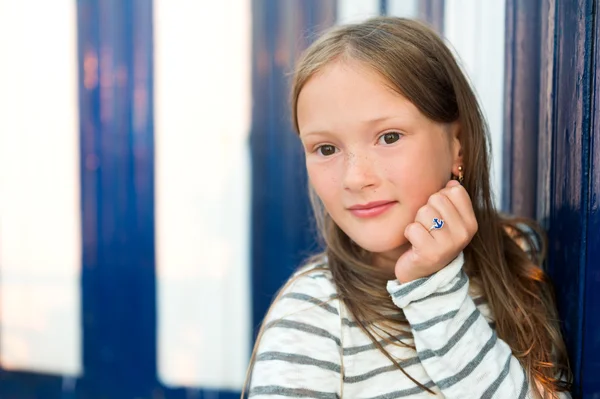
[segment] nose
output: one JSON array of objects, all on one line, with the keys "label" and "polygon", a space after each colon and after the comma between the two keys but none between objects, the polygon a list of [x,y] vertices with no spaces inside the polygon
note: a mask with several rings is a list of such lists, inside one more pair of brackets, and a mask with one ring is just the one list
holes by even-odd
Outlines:
[{"label": "nose", "polygon": [[373,188],[377,186],[378,180],[373,159],[368,156],[368,154],[349,153],[346,155],[345,164],[344,178],[343,180],[344,188],[350,191],[361,191],[367,188]]}]

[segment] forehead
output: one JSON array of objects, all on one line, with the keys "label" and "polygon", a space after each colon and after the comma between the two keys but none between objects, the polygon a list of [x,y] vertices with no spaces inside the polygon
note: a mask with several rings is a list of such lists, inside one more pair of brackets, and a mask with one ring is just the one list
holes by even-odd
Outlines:
[{"label": "forehead", "polygon": [[326,130],[334,130],[340,125],[354,125],[368,122],[379,119],[393,117],[402,118],[408,121],[425,118],[413,104],[400,94],[392,89],[390,83],[375,71],[369,67],[356,61],[336,61],[326,66],[316,74],[308,80],[300,92],[297,105],[297,113],[300,132],[317,129]]}]

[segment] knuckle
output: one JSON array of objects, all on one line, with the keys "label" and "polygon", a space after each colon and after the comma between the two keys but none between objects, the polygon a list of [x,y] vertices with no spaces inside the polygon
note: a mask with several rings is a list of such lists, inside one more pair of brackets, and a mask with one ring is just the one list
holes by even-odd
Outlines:
[{"label": "knuckle", "polygon": [[461,185],[456,185],[449,188],[452,192],[465,192],[466,194],[466,189]]},{"label": "knuckle", "polygon": [[438,193],[434,193],[436,194],[432,194],[428,199],[428,204],[433,205],[435,205],[439,199],[440,198],[438,198],[440,194]]},{"label": "knuckle", "polygon": [[405,229],[405,236],[412,236],[414,233],[417,226],[415,223],[412,223],[408,225],[407,226]]},{"label": "knuckle", "polygon": [[449,189],[448,197],[452,197],[457,199],[460,198],[468,197],[468,195],[465,190],[464,187],[460,186],[454,186]]},{"label": "knuckle", "polygon": [[426,205],[419,208],[419,210],[417,212],[417,217],[420,218],[425,218],[427,215],[428,210],[428,206]]},{"label": "knuckle", "polygon": [[428,200],[428,205],[432,207],[432,208],[436,208],[437,206],[438,201],[437,194],[433,194],[435,195],[430,196]]},{"label": "knuckle", "polygon": [[472,236],[469,232],[469,231],[465,229],[459,233],[458,239],[460,244],[464,246],[468,245],[468,244],[470,241]]},{"label": "knuckle", "polygon": [[470,235],[473,236],[478,230],[478,223],[475,217],[473,217],[469,222],[467,226],[467,230]]},{"label": "knuckle", "polygon": [[450,196],[446,194],[440,194],[440,201],[445,204],[448,205],[450,205],[452,202],[452,200]]},{"label": "knuckle", "polygon": [[442,207],[447,207],[451,202],[451,200],[449,196],[445,193],[440,192],[440,193],[435,194],[432,199],[437,206]]},{"label": "knuckle", "polygon": [[438,192],[430,196],[429,201],[432,204],[441,204],[444,202],[444,198],[446,198],[446,196],[440,192]]}]

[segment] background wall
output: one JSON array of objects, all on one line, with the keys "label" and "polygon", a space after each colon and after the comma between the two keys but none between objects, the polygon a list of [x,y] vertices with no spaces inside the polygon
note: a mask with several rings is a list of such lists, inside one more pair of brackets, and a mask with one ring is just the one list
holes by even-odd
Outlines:
[{"label": "background wall", "polygon": [[[492,139],[494,192],[498,207],[537,218],[549,229],[552,278],[559,283],[558,291],[580,396],[591,399],[599,396],[597,321],[591,307],[598,302],[598,189],[596,106],[597,8],[592,0],[565,4],[541,0],[532,5],[510,0],[304,0],[150,1],[86,0],[53,2],[0,0],[0,398],[238,398],[255,332],[275,292],[305,257],[317,250],[308,202],[302,150],[290,126],[287,99],[290,72],[299,54],[321,29],[382,14],[422,19],[440,32],[455,52],[473,84],[488,120]],[[526,134],[539,129],[539,143]],[[523,140],[537,145],[523,153]],[[533,186],[529,199],[517,197]],[[523,122],[534,115],[536,123]]]}]

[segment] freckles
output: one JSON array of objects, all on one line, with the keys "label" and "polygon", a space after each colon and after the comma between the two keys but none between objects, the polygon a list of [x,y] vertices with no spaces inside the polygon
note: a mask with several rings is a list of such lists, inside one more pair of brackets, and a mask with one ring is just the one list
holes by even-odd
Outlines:
[{"label": "freckles", "polygon": [[356,155],[353,153],[348,153],[346,159],[349,165],[352,165],[356,163]]},{"label": "freckles", "polygon": [[[398,170],[398,168],[396,168],[388,162],[381,162],[381,170],[384,175],[385,176],[393,179],[395,177],[394,175]],[[379,163],[376,165],[379,166]]]}]

